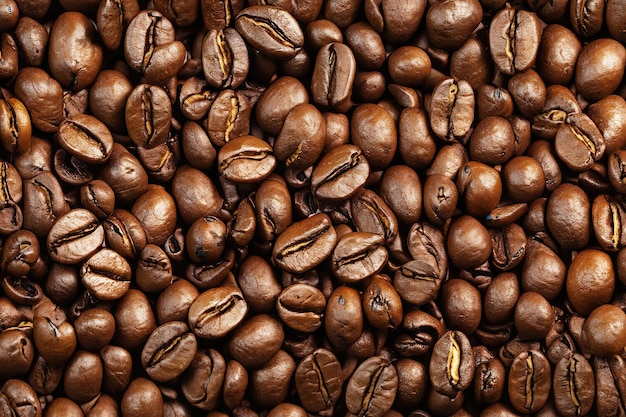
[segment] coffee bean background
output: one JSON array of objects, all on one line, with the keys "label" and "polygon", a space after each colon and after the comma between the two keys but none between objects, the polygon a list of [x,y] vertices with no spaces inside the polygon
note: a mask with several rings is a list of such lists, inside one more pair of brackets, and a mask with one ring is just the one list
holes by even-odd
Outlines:
[{"label": "coffee bean background", "polygon": [[587,416],[625,416],[626,407],[626,0],[25,0],[0,0],[0,417],[270,417]]}]

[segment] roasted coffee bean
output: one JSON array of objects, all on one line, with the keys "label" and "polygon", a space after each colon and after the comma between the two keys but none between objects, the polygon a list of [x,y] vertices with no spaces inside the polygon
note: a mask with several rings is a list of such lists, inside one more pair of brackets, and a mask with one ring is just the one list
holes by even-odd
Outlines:
[{"label": "roasted coffee bean", "polygon": [[123,146],[118,143],[116,143],[107,162],[100,170],[99,178],[111,186],[115,194],[116,200],[123,204],[131,203],[146,191],[148,186],[148,176],[138,159]]},{"label": "roasted coffee bean", "polygon": [[295,379],[296,389],[305,409],[310,412],[319,412],[332,409],[339,399],[342,389],[341,387],[343,382],[340,363],[334,354],[330,351],[326,349],[319,349],[305,357],[299,362],[295,372]]},{"label": "roasted coffee bean", "polygon": [[490,232],[492,239],[492,261],[495,267],[501,270],[506,271],[513,268],[523,261],[526,253],[526,244],[527,246],[526,236],[523,228],[515,223],[512,223],[500,229],[491,229]]},{"label": "roasted coffee bean", "polygon": [[130,287],[131,276],[132,272],[131,268],[127,261],[118,253],[108,248],[103,248],[85,261],[81,268],[81,276],[83,285],[89,290],[92,295],[101,300],[115,300],[120,298],[127,292]]},{"label": "roasted coffee bean", "polygon": [[603,23],[603,19],[605,6],[605,2],[589,0],[578,0],[571,3],[570,4],[569,16],[574,32],[582,38],[589,38],[595,35],[601,30]]},{"label": "roasted coffee bean", "polygon": [[103,42],[106,47],[112,50],[117,50],[120,46],[122,42],[125,30],[130,22],[140,11],[139,4],[134,0],[124,0],[120,1],[112,0],[106,0],[101,2],[98,8],[96,18],[96,23]]},{"label": "roasted coffee bean", "polygon": [[125,119],[129,136],[137,146],[152,147],[165,143],[168,137],[172,115],[172,109],[171,104],[164,89],[153,85],[141,84],[133,89],[130,93],[126,102]]},{"label": "roasted coffee bean", "polygon": [[298,104],[307,103],[309,99],[309,95],[307,89],[298,79],[288,76],[283,76],[278,78],[268,86],[266,90],[261,94],[255,107],[255,114],[258,125],[265,132],[271,135],[278,135],[289,112]]},{"label": "roasted coffee bean", "polygon": [[222,256],[226,243],[227,231],[226,226],[219,218],[212,216],[207,216],[198,219],[190,226],[186,234],[185,245],[188,255],[193,262],[202,263],[211,263],[216,261]]},{"label": "roasted coffee bean", "polygon": [[[420,179],[416,172],[408,166],[400,165],[395,165],[386,169],[385,173],[381,179],[379,195],[395,216],[399,222],[406,224],[413,224],[421,217],[423,196],[428,196],[426,189],[422,194],[422,184]],[[380,216],[381,221],[385,216]]]},{"label": "roasted coffee bean", "polygon": [[534,239],[528,239],[525,259],[522,268],[521,283],[524,290],[537,292],[544,296],[546,299],[551,300],[558,296],[562,289],[565,281],[567,270],[566,266],[562,259],[551,249],[539,241]]},{"label": "roasted coffee bean", "polygon": [[473,161],[467,161],[461,168],[457,177],[456,185],[459,193],[463,198],[467,212],[476,217],[486,216],[497,207],[502,195],[502,181],[499,172],[494,168],[484,163]]},{"label": "roasted coffee bean", "polygon": [[250,134],[250,121],[251,107],[249,101],[243,93],[230,89],[224,89],[215,98],[210,108],[207,120],[207,129],[209,137],[214,146],[221,147],[226,143],[235,138]]},{"label": "roasted coffee bean", "polygon": [[620,330],[626,325],[624,312],[618,307],[614,305],[601,305],[592,311],[589,316],[585,321],[582,331],[582,339],[585,346],[584,349],[598,356],[609,356],[618,353],[621,349],[624,332]]},{"label": "roasted coffee bean", "polygon": [[346,405],[349,411],[356,415],[382,416],[391,408],[397,392],[398,380],[397,372],[394,366],[381,356],[374,356],[361,363],[351,376],[346,387]]},{"label": "roasted coffee bean", "polygon": [[109,247],[126,258],[131,259],[135,259],[141,250],[146,246],[147,242],[146,234],[137,217],[127,210],[120,209],[116,209],[112,214],[102,222],[106,242]]},{"label": "roasted coffee bean", "polygon": [[58,141],[62,148],[83,162],[89,164],[103,164],[110,156],[113,145],[113,138],[107,127],[95,117],[83,114],[79,114],[67,119],[60,125],[56,135]]},{"label": "roasted coffee bean", "polygon": [[582,47],[581,42],[571,30],[558,24],[551,24],[544,29],[539,46],[536,65],[537,71],[545,81],[546,85],[557,83],[568,84],[574,75],[576,60]]},{"label": "roasted coffee bean", "polygon": [[370,164],[372,170],[378,171],[387,167],[391,162],[396,153],[397,143],[396,125],[390,113],[380,106],[370,103],[366,103],[356,107],[353,113],[351,121],[351,139],[352,143],[360,148]]},{"label": "roasted coffee bean", "polygon": [[477,365],[474,374],[474,397],[480,404],[491,404],[500,400],[506,385],[505,372],[505,368],[500,360],[493,357]]},{"label": "roasted coffee bean", "polygon": [[4,370],[0,371],[0,375],[4,378],[12,378],[24,376],[30,368],[35,355],[35,350],[32,342],[23,331],[14,329],[4,331],[0,336],[0,345],[3,351],[2,356],[3,360],[10,361],[11,366]]},{"label": "roasted coffee bean", "polygon": [[469,83],[463,80],[458,81],[451,79],[446,79],[437,85],[433,92],[431,102],[430,121],[430,125],[436,136],[443,140],[447,141],[462,140],[467,134],[471,126],[474,116],[474,112],[475,100],[473,91]]},{"label": "roasted coffee bean", "polygon": [[128,25],[124,41],[124,53],[126,61],[131,68],[143,75],[148,83],[153,83],[157,85],[163,83],[176,74],[184,65],[186,58],[186,50],[182,42],[175,40],[175,30],[171,22],[159,12],[155,10],[143,10],[133,17]]},{"label": "roasted coffee bean", "polygon": [[244,2],[240,0],[233,0],[235,1],[225,0],[216,2],[207,0],[202,0],[200,3],[200,11],[204,25],[208,29],[214,29],[218,30],[232,25],[237,15],[244,7]]},{"label": "roasted coffee bean", "polygon": [[289,191],[284,180],[276,175],[272,175],[259,185],[255,197],[256,221],[256,236],[263,241],[274,241],[278,235],[285,231],[292,223],[292,208]]},{"label": "roasted coffee bean", "polygon": [[28,305],[34,305],[41,300],[44,295],[40,286],[36,283],[25,277],[13,277],[7,276],[2,279],[2,287],[6,296],[14,302],[19,304]]},{"label": "roasted coffee bean", "polygon": [[15,95],[25,106],[30,116],[33,126],[45,132],[55,132],[60,124],[64,119],[63,108],[62,88],[58,81],[43,70],[39,68],[29,68],[21,69],[15,80]]},{"label": "roasted coffee bean", "polygon": [[224,281],[233,267],[235,260],[235,254],[233,249],[227,249],[223,257],[212,263],[208,264],[189,264],[186,271],[185,278],[187,279],[195,285],[201,290],[212,288]]},{"label": "roasted coffee bean", "polygon": [[136,217],[144,231],[147,239],[147,243],[151,243],[159,245],[163,244],[174,231],[176,224],[176,217],[175,202],[171,195],[161,186],[151,184],[146,191],[133,204],[131,211]]},{"label": "roasted coffee bean", "polygon": [[482,305],[479,291],[470,283],[464,280],[455,278],[447,281],[442,285],[440,299],[442,303],[442,313],[445,321],[451,329],[458,330],[464,333],[469,334],[473,333],[478,327],[480,323],[482,314]]},{"label": "roasted coffee bean", "polygon": [[370,279],[369,283],[365,289],[363,296],[363,307],[365,315],[368,321],[374,328],[383,330],[388,329],[395,329],[400,326],[403,315],[403,310],[400,296],[389,278],[385,276],[377,275]]},{"label": "roasted coffee bean", "polygon": [[490,52],[494,62],[500,71],[509,75],[526,70],[534,63],[537,53],[541,36],[540,20],[535,13],[506,7],[495,15],[489,29]]},{"label": "roasted coffee bean", "polygon": [[546,209],[546,221],[548,228],[557,242],[562,246],[569,249],[580,249],[586,246],[589,240],[591,229],[591,217],[589,197],[577,186],[572,184],[562,184],[553,191],[548,201]]},{"label": "roasted coffee bean", "polygon": [[99,219],[103,219],[111,215],[115,209],[115,197],[113,189],[104,181],[95,179],[91,181],[80,188],[80,198],[82,206],[96,215]]},{"label": "roasted coffee bean", "polygon": [[296,283],[285,288],[278,296],[276,300],[276,310],[278,315],[286,326],[298,331],[305,332],[315,332],[322,324],[322,319],[326,304],[326,299],[321,291],[315,287],[305,284]]},{"label": "roasted coffee bean", "polygon": [[471,0],[454,1],[446,0],[435,4],[427,10],[425,19],[426,21],[426,31],[428,39],[433,47],[441,49],[452,50],[459,48],[470,36],[474,30],[479,24],[483,16],[483,11],[479,1]]},{"label": "roasted coffee bean", "polygon": [[[251,399],[257,406],[265,409],[273,407],[285,401],[288,395],[290,386],[290,381],[296,368],[296,364],[293,358],[283,350],[279,350],[270,360],[266,365],[259,369],[253,371],[250,375],[250,382],[249,386]],[[269,381],[273,382],[272,389],[268,389]]]},{"label": "roasted coffee bean", "polygon": [[521,295],[517,301],[514,312],[514,324],[519,337],[524,340],[537,340],[542,339],[547,336],[555,321],[553,308],[547,300],[540,294],[530,291],[526,291]]},{"label": "roasted coffee bean", "polygon": [[248,73],[249,63],[247,49],[243,39],[239,33],[232,28],[225,28],[221,30],[211,30],[205,36],[202,44],[203,66],[204,75],[211,86],[218,88],[236,88],[243,83]]},{"label": "roasted coffee bean", "polygon": [[50,230],[47,239],[47,247],[51,257],[56,261],[61,263],[72,264],[80,262],[88,257],[100,247],[104,240],[104,231],[97,219],[92,213],[84,209],[74,209],[59,217]]},{"label": "roasted coffee bean", "polygon": [[615,91],[624,75],[624,64],[626,61],[626,48],[620,43],[612,39],[602,38],[590,42],[582,48],[576,63],[576,70],[575,81],[577,92],[581,94],[586,99],[594,101],[602,99]]},{"label": "roasted coffee bean", "polygon": [[54,154],[54,171],[61,180],[66,183],[73,186],[80,186],[85,184],[93,179],[93,173],[89,166],[64,150],[60,149]]},{"label": "roasted coffee bean", "polygon": [[19,277],[25,276],[29,274],[32,267],[34,267],[40,255],[40,251],[39,242],[36,236],[32,232],[25,230],[20,230],[13,233],[7,237],[2,248],[2,254],[0,260],[0,265],[5,272],[10,276]]},{"label": "roasted coffee bean", "polygon": [[623,372],[624,366],[623,359],[617,355],[610,358],[595,356],[593,359],[593,368],[596,380],[596,407],[599,414],[612,415],[618,415],[624,409],[621,399],[623,395],[623,388],[619,386],[618,379]]},{"label": "roasted coffee bean", "polygon": [[467,269],[475,268],[483,263],[490,257],[492,250],[491,238],[486,228],[477,220],[470,216],[462,216],[454,221],[450,226],[447,241],[447,250],[451,260],[458,268]]},{"label": "roasted coffee bean", "polygon": [[234,409],[241,404],[244,397],[249,380],[249,375],[245,368],[238,362],[234,360],[230,360],[227,364],[224,376],[224,387],[223,397],[225,405],[230,409]]},{"label": "roasted coffee bean", "polygon": [[252,183],[259,182],[263,180],[272,173],[276,165],[276,160],[274,156],[272,147],[266,142],[254,136],[246,135],[231,140],[222,147],[218,154],[218,171],[223,178],[236,183]]},{"label": "roasted coffee bean", "polygon": [[236,287],[224,286],[220,286],[206,291],[199,295],[193,302],[189,308],[188,318],[190,327],[194,334],[200,337],[212,339],[222,337],[229,333],[244,319],[248,309],[247,304],[241,293]]},{"label": "roasted coffee bean", "polygon": [[94,25],[84,14],[76,12],[67,12],[60,15],[54,22],[50,31],[48,54],[48,62],[52,76],[64,87],[77,91],[89,86],[94,82],[103,62],[103,51],[97,39],[97,32]]},{"label": "roasted coffee bean", "polygon": [[314,164],[322,153],[324,148],[326,132],[326,121],[322,114],[313,104],[304,103],[296,106],[290,111],[285,120],[282,128],[274,143],[274,153],[277,159],[284,162],[286,167],[296,170],[306,168]]},{"label": "roasted coffee bean", "polygon": [[163,416],[163,396],[156,384],[147,378],[137,377],[132,380],[127,388],[124,392],[120,404],[120,408],[123,415],[134,416],[148,415]]},{"label": "roasted coffee bean", "polygon": [[600,195],[594,199],[592,207],[592,222],[596,238],[598,242],[604,250],[611,251],[618,251],[626,242],[623,236],[624,232],[624,228],[622,224],[622,218],[626,218],[626,214],[623,201],[607,195]]},{"label": "roasted coffee bean", "polygon": [[143,348],[141,355],[141,359],[142,365],[152,380],[159,382],[166,382],[171,380],[183,373],[192,362],[197,352],[197,343],[195,337],[184,322],[173,321],[162,325],[156,328],[147,340]]},{"label": "roasted coffee bean", "polygon": [[587,414],[591,409],[594,402],[595,390],[595,380],[593,370],[588,360],[579,353],[575,353],[569,358],[562,358],[555,367],[553,379],[554,401],[556,410],[562,415],[567,417]]},{"label": "roasted coffee bean", "polygon": [[149,292],[159,292],[165,289],[173,282],[172,265],[170,260],[165,251],[156,245],[151,244],[145,246],[139,254],[137,265],[135,272],[135,279],[138,287],[144,291]]},{"label": "roasted coffee bean", "polygon": [[612,0],[608,1],[605,7],[605,18],[607,27],[612,37],[621,42],[624,42],[624,32],[623,34],[624,24],[622,18],[625,12],[624,5],[618,1]]},{"label": "roasted coffee bean", "polygon": [[42,415],[42,406],[36,393],[32,387],[27,383],[18,379],[9,379],[4,382],[0,391],[0,408],[6,415],[27,416],[35,416],[37,417]]},{"label": "roasted coffee bean", "polygon": [[612,295],[615,287],[615,272],[611,258],[607,253],[596,249],[585,249],[575,256],[567,271],[566,285],[567,295],[575,310],[581,314],[586,315],[590,313],[597,307],[608,302]]},{"label": "roasted coffee bean", "polygon": [[554,144],[556,153],[569,169],[578,172],[584,171],[590,168],[594,162],[601,158],[604,154],[605,148],[604,140],[601,133],[595,124],[589,117],[582,113],[575,113],[567,116],[564,122],[557,131]]},{"label": "roasted coffee bean", "polygon": [[131,288],[117,303],[114,315],[116,324],[116,333],[114,339],[114,344],[131,351],[141,348],[149,336],[156,327],[156,322],[152,308],[146,295],[141,291]]},{"label": "roasted coffee bean", "polygon": [[369,164],[367,160],[360,149],[353,145],[348,144],[335,147],[323,156],[315,168],[312,174],[311,181],[311,188],[316,197],[321,200],[334,201],[347,199],[352,195],[365,183],[370,172]]},{"label": "roasted coffee bean", "polygon": [[474,376],[474,356],[468,339],[462,332],[456,331],[448,331],[435,343],[430,360],[429,372],[432,388],[441,394],[452,397],[469,386]]},{"label": "roasted coffee bean", "polygon": [[247,368],[259,368],[265,365],[278,351],[284,340],[285,334],[282,326],[279,321],[268,315],[263,314],[253,316],[247,320],[232,333],[228,343],[228,350],[235,360],[239,362]]},{"label": "roasted coffee bean", "polygon": [[394,285],[401,297],[408,302],[418,306],[429,302],[435,299],[438,295],[442,282],[440,273],[435,266],[423,260],[418,259],[407,262],[401,266],[394,276]]},{"label": "roasted coffee bean", "polygon": [[549,361],[541,352],[534,350],[531,350],[522,352],[516,356],[511,366],[508,378],[508,392],[511,403],[518,412],[525,413],[534,413],[544,407],[550,395],[552,380],[552,375]]},{"label": "roasted coffee bean", "polygon": [[[18,21],[14,28],[16,45],[21,53],[21,59],[23,59],[23,65],[29,67],[40,67],[44,63],[46,47],[48,42],[49,34],[45,27],[39,21],[27,16],[23,16]],[[17,13],[18,9],[17,7],[14,8],[8,8]]]},{"label": "roasted coffee bean", "polygon": [[338,286],[331,294],[328,298],[326,310],[324,318],[324,325],[327,336],[330,342],[335,348],[344,349],[356,342],[360,336],[363,330],[363,315],[360,296],[357,290],[353,288],[345,286]]},{"label": "roasted coffee bean", "polygon": [[326,214],[320,213],[309,218],[292,224],[282,234],[277,237],[272,253],[272,259],[275,264],[285,271],[296,273],[301,273],[310,270],[325,260],[332,252],[337,242],[337,236],[334,228],[331,223],[330,219]]},{"label": "roasted coffee bean", "polygon": [[171,321],[182,321],[187,319],[189,309],[194,300],[198,297],[199,293],[198,289],[185,279],[178,279],[161,292],[156,302],[155,308],[158,323],[161,324]]},{"label": "roasted coffee bean", "polygon": [[80,404],[85,403],[93,399],[100,393],[103,377],[103,369],[101,360],[98,354],[81,350],[77,350],[66,366],[63,383],[63,388],[68,398]]},{"label": "roasted coffee bean", "polygon": [[322,47],[317,54],[311,82],[311,91],[314,102],[319,105],[331,107],[334,111],[345,112],[352,106],[351,100],[351,95],[356,72],[356,61],[352,51],[349,47],[343,44],[332,42]]},{"label": "roasted coffee bean", "polygon": [[383,247],[384,241],[383,236],[377,234],[366,232],[353,232],[345,235],[338,240],[331,256],[331,270],[341,283],[355,283],[373,275],[381,271],[385,264],[388,258],[387,250]]},{"label": "roasted coffee bean", "polygon": [[82,313],[74,322],[74,328],[76,333],[76,337],[81,348],[91,351],[97,352],[104,348],[113,338],[115,330],[115,320],[112,314],[106,310],[98,308],[91,308]]},{"label": "roasted coffee bean", "polygon": [[27,109],[24,104],[18,98],[10,98],[6,100],[0,100],[0,142],[5,150],[12,154],[21,154],[29,150],[31,142],[32,129],[31,120]]},{"label": "roasted coffee bean", "polygon": [[235,22],[235,26],[237,30],[249,44],[269,57],[283,60],[293,58],[302,47],[304,43],[304,36],[299,25],[293,16],[286,11],[277,7],[271,6],[252,6],[242,10],[238,15]]},{"label": "roasted coffee bean", "polygon": [[253,255],[248,257],[241,263],[237,277],[237,283],[250,309],[254,311],[263,312],[268,312],[275,308],[278,297],[283,289],[277,280],[275,271],[265,259],[257,255]]}]

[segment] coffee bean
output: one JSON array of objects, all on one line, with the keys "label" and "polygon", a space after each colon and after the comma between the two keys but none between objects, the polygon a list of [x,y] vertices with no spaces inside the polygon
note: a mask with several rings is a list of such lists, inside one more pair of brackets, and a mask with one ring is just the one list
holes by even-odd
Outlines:
[{"label": "coffee bean", "polygon": [[369,174],[369,163],[359,148],[353,145],[346,144],[335,147],[329,152],[319,161],[312,174],[311,183],[312,190],[316,197],[322,200],[342,200],[348,198],[357,191],[360,186],[364,184]]},{"label": "coffee bean", "polygon": [[83,162],[89,164],[103,164],[110,157],[113,145],[113,138],[107,127],[95,117],[83,114],[79,114],[67,119],[60,125],[56,135],[58,141],[62,148]]},{"label": "coffee bean", "polygon": [[452,79],[447,79],[438,84],[433,92],[431,107],[430,124],[433,131],[440,139],[448,141],[459,140],[463,138],[468,132],[474,117],[474,111],[475,101],[473,92],[470,85],[466,81],[462,80],[458,82]]},{"label": "coffee bean", "polygon": [[266,142],[254,136],[246,135],[231,140],[221,148],[218,154],[218,170],[221,176],[230,181],[237,183],[252,183],[261,181],[271,174],[276,165],[276,160],[273,154],[272,147]]},{"label": "coffee bean", "polygon": [[188,315],[189,325],[194,334],[200,337],[212,339],[222,337],[232,331],[245,317],[248,307],[241,293],[235,288],[227,286],[221,286],[205,291],[196,298],[190,306]]},{"label": "coffee bean", "polygon": [[250,120],[251,108],[249,101],[243,93],[230,89],[223,89],[215,98],[210,108],[207,120],[207,129],[209,137],[214,146],[221,147],[226,143],[235,138],[250,134]]},{"label": "coffee bean", "polygon": [[573,416],[588,413],[592,406],[594,401],[595,385],[595,379],[591,365],[587,359],[579,353],[576,353],[569,358],[563,358],[555,367],[553,379],[553,386],[555,398],[555,407],[559,413],[565,416]]},{"label": "coffee bean", "polygon": [[50,230],[47,239],[47,247],[51,257],[58,262],[71,264],[80,262],[88,257],[98,249],[104,240],[104,232],[96,217],[90,212],[84,209],[74,209],[59,217]]},{"label": "coffee bean", "polygon": [[286,229],[282,234],[277,237],[272,254],[272,258],[275,263],[283,269],[290,272],[299,273],[304,272],[318,265],[332,253],[337,241],[337,237],[334,229],[328,216],[324,214],[319,214],[293,224]]},{"label": "coffee bean", "polygon": [[491,46],[490,52],[495,63],[499,70],[508,75],[523,71],[531,66],[535,60],[539,46],[541,35],[540,21],[535,13],[522,10],[518,11],[511,8],[505,8],[495,15],[489,30],[489,42]]},{"label": "coffee bean", "polygon": [[303,332],[315,332],[322,324],[322,319],[326,304],[326,299],[320,290],[312,286],[305,284],[294,284],[285,288],[278,296],[276,300],[276,310],[283,323],[292,329]]},{"label": "coffee bean", "polygon": [[530,350],[523,352],[516,356],[512,364],[508,379],[508,392],[512,405],[518,412],[527,413],[531,413],[541,409],[547,402],[551,389],[552,375],[549,362],[545,356],[539,351]]},{"label": "coffee bean", "polygon": [[141,356],[142,365],[150,377],[157,382],[168,382],[184,372],[193,360],[197,350],[197,343],[194,334],[190,332],[186,324],[182,322],[173,321],[162,325],[156,328],[151,334],[143,348]]},{"label": "coffee bean", "polygon": [[205,36],[202,44],[203,54],[203,69],[206,79],[212,87],[236,88],[243,83],[248,73],[249,63],[246,46],[242,37],[237,31],[231,28],[226,28],[219,31],[215,30],[209,31]]},{"label": "coffee bean", "polygon": [[387,360],[380,356],[374,356],[362,362],[349,379],[346,388],[346,405],[349,411],[357,415],[383,416],[391,407],[396,394],[398,382],[398,378],[396,370]]},{"label": "coffee bean", "polygon": [[280,59],[289,59],[296,55],[304,43],[304,37],[301,29],[294,17],[285,10],[272,6],[251,6],[241,11],[237,16],[235,23],[236,29],[250,45],[270,57]]},{"label": "coffee bean", "polygon": [[338,400],[341,392],[342,378],[340,363],[334,354],[330,351],[326,349],[318,349],[301,360],[298,365],[295,372],[295,380],[297,392],[305,408],[311,412],[319,412],[325,410],[331,409]]},{"label": "coffee bean", "polygon": [[144,10],[135,15],[127,26],[124,42],[124,55],[129,66],[134,70],[142,74],[148,83],[161,84],[177,73],[183,67],[186,57],[186,51],[182,42],[175,40],[175,31],[171,22],[159,12],[155,10]]},{"label": "coffee bean", "polygon": [[129,290],[132,270],[130,266],[124,258],[116,252],[107,248],[103,248],[85,261],[81,268],[81,276],[83,284],[96,298],[103,300],[114,300],[120,298]]},{"label": "coffee bean", "polygon": [[320,105],[332,107],[336,111],[343,112],[347,110],[351,107],[351,103],[350,98],[354,81],[356,68],[356,61],[352,50],[344,44],[332,42],[322,47],[317,54],[311,82],[311,91],[314,102]]}]

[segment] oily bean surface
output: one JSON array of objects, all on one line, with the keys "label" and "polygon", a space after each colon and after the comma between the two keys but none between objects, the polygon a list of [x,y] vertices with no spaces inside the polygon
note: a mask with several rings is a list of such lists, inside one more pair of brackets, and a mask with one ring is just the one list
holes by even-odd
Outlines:
[{"label": "oily bean surface", "polygon": [[0,0],[0,416],[245,417],[308,416],[397,417],[525,415],[626,416],[626,83],[626,1],[622,0],[268,0]]}]

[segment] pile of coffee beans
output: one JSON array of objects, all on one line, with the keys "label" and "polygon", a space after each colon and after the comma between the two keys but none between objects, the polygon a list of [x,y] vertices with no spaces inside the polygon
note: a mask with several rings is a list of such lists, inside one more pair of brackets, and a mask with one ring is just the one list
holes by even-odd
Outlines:
[{"label": "pile of coffee beans", "polygon": [[0,417],[264,417],[595,416],[626,416],[626,0],[180,0],[0,0]]}]

